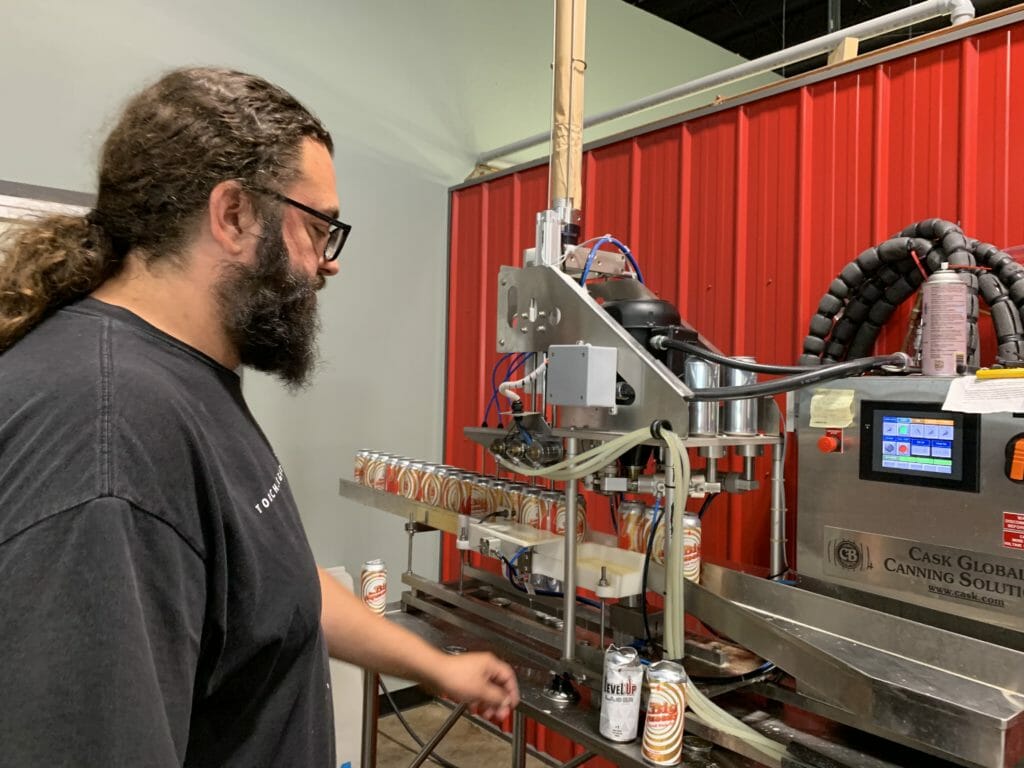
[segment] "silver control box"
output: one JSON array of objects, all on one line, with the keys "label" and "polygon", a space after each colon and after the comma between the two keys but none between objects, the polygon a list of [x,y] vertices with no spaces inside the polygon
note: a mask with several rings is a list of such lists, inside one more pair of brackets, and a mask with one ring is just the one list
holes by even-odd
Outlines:
[{"label": "silver control box", "polygon": [[616,403],[617,350],[613,347],[605,347],[586,345],[553,345],[548,349],[547,399],[552,404],[562,406],[601,407],[612,408]]}]

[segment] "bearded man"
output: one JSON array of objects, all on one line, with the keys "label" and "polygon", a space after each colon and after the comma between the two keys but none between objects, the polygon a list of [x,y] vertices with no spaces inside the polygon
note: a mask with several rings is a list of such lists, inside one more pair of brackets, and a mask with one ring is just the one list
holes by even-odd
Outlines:
[{"label": "bearded man", "polygon": [[246,405],[237,371],[244,366],[276,374],[290,387],[306,384],[315,360],[317,290],[333,275],[350,227],[339,220],[331,137],[319,121],[286,91],[251,75],[216,68],[172,71],[131,100],[103,147],[95,208],[86,217],[49,217],[17,233],[0,252],[0,697],[0,740],[5,764],[24,766],[294,766],[328,768],[334,765],[327,655],[414,680],[501,717],[519,702],[512,668],[487,653],[450,657],[367,610],[360,600],[316,568],[284,471]]}]

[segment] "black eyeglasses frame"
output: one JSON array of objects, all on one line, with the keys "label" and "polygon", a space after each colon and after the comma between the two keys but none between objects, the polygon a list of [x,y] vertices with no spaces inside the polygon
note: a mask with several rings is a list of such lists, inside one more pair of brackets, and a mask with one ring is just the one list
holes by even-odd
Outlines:
[{"label": "black eyeglasses frame", "polygon": [[[312,216],[330,225],[327,242],[323,255],[325,262],[331,262],[337,260],[344,245],[352,229],[352,226],[276,191],[263,189],[257,191],[267,194]],[[332,241],[338,231],[342,233],[336,244],[332,245]]]}]

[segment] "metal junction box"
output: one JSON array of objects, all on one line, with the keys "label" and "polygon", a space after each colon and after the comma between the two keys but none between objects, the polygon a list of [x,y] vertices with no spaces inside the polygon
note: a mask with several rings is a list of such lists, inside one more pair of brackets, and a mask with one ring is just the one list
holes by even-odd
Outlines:
[{"label": "metal junction box", "polygon": [[1024,632],[1024,485],[1013,479],[1012,459],[1017,439],[1024,439],[1024,416],[1005,413],[977,415],[941,410],[951,379],[914,376],[847,379],[804,390],[798,395],[798,429],[797,570],[803,576],[826,583],[834,591],[858,590],[949,614]]},{"label": "metal junction box", "polygon": [[612,407],[616,405],[615,398],[617,363],[617,352],[616,348],[585,345],[552,345],[548,351],[547,398],[551,404],[562,406],[599,407]]}]

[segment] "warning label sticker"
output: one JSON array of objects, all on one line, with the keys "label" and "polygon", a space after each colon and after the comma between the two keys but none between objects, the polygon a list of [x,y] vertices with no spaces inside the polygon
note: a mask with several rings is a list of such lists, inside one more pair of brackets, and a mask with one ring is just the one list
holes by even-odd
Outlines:
[{"label": "warning label sticker", "polygon": [[1020,550],[1024,550],[1024,513],[1004,512],[1003,539],[1003,547]]}]

